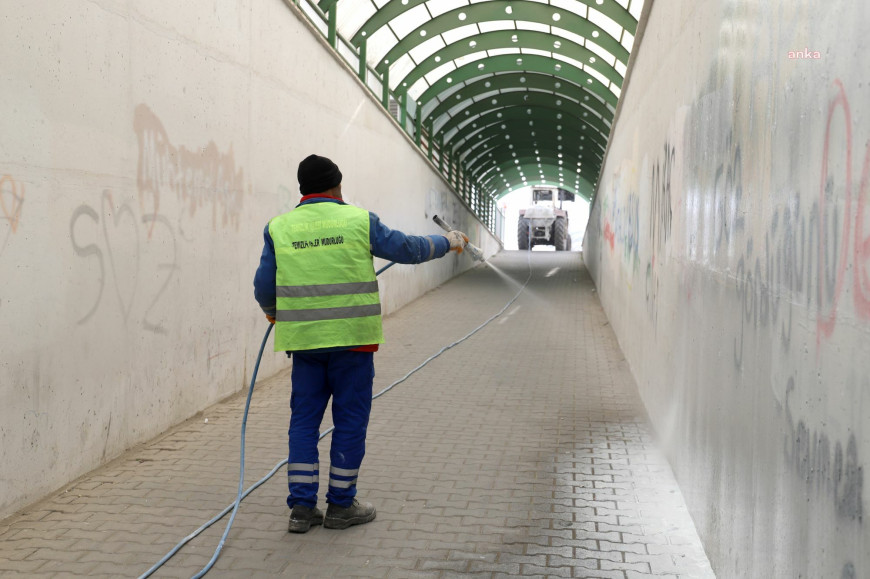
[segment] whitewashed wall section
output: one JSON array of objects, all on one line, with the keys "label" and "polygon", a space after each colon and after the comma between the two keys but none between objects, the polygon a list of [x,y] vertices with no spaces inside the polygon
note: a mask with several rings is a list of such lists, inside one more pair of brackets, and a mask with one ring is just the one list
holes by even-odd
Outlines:
[{"label": "whitewashed wall section", "polygon": [[870,545],[864,477],[870,457],[870,90],[867,63],[870,8],[866,3],[837,6],[819,2],[685,2],[655,2],[611,143],[586,238],[585,257],[656,428],[665,444],[715,570],[722,577],[861,577],[870,575]]},{"label": "whitewashed wall section", "polygon": [[[341,166],[348,200],[379,213],[388,226],[414,233],[438,233],[428,207],[446,208],[449,217],[492,254],[499,246],[342,65],[284,2],[157,2],[37,0],[4,5],[0,28],[0,426],[0,518],[246,385],[266,323],[253,299],[252,283],[267,219],[297,204],[296,164],[311,152],[329,156]],[[387,313],[471,266],[470,259],[453,255],[428,265],[396,267],[384,274],[382,289]],[[260,371],[263,377],[287,365],[285,356],[269,353]]]}]

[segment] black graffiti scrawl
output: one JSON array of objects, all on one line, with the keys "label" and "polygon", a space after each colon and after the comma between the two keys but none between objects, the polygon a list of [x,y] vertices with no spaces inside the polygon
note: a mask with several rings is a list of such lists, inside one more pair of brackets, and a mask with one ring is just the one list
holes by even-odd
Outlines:
[{"label": "black graffiti scrawl", "polygon": [[676,147],[667,139],[663,147],[663,155],[652,165],[651,184],[651,203],[649,227],[651,245],[656,253],[663,252],[666,244],[670,237],[673,216],[672,203],[672,190],[671,186],[676,156]]}]

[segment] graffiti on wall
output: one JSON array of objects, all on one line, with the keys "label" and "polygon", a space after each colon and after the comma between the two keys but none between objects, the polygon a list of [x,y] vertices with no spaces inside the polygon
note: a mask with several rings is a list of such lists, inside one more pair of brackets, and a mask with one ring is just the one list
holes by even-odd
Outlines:
[{"label": "graffiti on wall", "polygon": [[[819,342],[823,338],[830,337],[836,327],[838,307],[849,272],[848,266],[851,261],[852,293],[855,312],[861,318],[870,320],[870,232],[865,234],[866,199],[870,188],[870,140],[866,145],[858,188],[853,190],[853,144],[851,108],[841,80],[835,80],[836,95],[829,105],[823,149],[820,189],[818,204],[818,236],[819,240],[818,257],[818,285],[819,316],[817,323],[817,335]],[[831,173],[832,125],[837,114],[842,114],[845,142],[834,150],[842,151],[845,156],[841,163],[844,172],[838,175]],[[845,206],[841,217],[838,205],[832,203],[841,197],[839,191],[844,191]],[[857,199],[852,198],[857,192]]]},{"label": "graffiti on wall", "polygon": [[[746,328],[778,326],[777,332],[783,351],[789,351],[794,320],[793,307],[798,306],[817,312],[816,329],[817,345],[832,334],[837,324],[840,302],[850,276],[852,283],[850,292],[855,313],[861,319],[870,319],[870,234],[864,230],[870,168],[870,142],[864,153],[859,186],[853,190],[851,116],[848,99],[841,83],[836,81],[836,94],[829,107],[821,166],[818,198],[807,207],[797,191],[784,206],[774,208],[762,240],[749,235],[738,260],[735,275],[736,291],[741,313],[741,328],[735,339],[735,363],[739,368],[743,363],[743,351]],[[835,148],[843,152],[844,158],[832,163],[832,122],[840,113],[844,127],[844,146]],[[832,171],[832,164],[843,169],[841,173]]]},{"label": "graffiti on wall", "polygon": [[658,304],[660,289],[660,270],[663,260],[667,255],[667,246],[670,239],[673,220],[673,202],[675,167],[677,156],[676,147],[668,137],[664,143],[658,157],[653,161],[650,179],[650,202],[647,238],[649,243],[650,258],[647,264],[644,283],[646,310],[654,328],[657,328],[658,314]]},{"label": "graffiti on wall", "polygon": [[672,184],[676,155],[676,148],[670,141],[666,140],[660,157],[652,164],[651,181],[651,206],[649,214],[649,234],[653,255],[663,253],[666,245],[670,237],[673,218],[672,199]]},{"label": "graffiti on wall", "polygon": [[79,326],[89,321],[103,304],[107,290],[114,296],[118,310],[126,324],[134,317],[144,330],[159,334],[167,333],[165,322],[168,316],[165,308],[168,297],[166,292],[178,268],[176,235],[171,223],[165,216],[138,213],[128,202],[116,203],[111,191],[105,190],[97,207],[85,203],[74,210],[70,222],[70,239],[74,253],[98,271],[97,282],[92,288],[90,297],[82,300],[82,311],[77,313]]},{"label": "graffiti on wall", "polygon": [[0,241],[0,255],[4,250],[11,235],[17,232],[20,220],[25,197],[25,190],[24,186],[9,175],[2,175],[0,178],[0,222],[5,223],[6,233]]},{"label": "graffiti on wall", "polygon": [[785,456],[788,467],[804,481],[808,490],[818,494],[825,494],[832,500],[835,513],[838,517],[861,523],[863,515],[863,467],[859,462],[858,444],[854,433],[850,433],[844,449],[842,441],[832,442],[824,429],[812,430],[800,419],[796,424],[790,408],[790,397],[795,388],[795,380],[791,376],[788,380],[784,407],[788,432],[785,437]]},{"label": "graffiti on wall", "polygon": [[[182,227],[182,217],[193,218],[200,209],[210,208],[212,227],[231,227],[238,230],[246,192],[249,188],[245,182],[243,168],[237,167],[231,145],[226,152],[221,152],[213,140],[203,147],[195,150],[172,144],[162,122],[146,104],[136,106],[134,117],[134,129],[139,146],[137,180],[139,194],[140,210],[143,215],[159,215],[164,195],[173,195],[181,209],[178,227]],[[149,236],[154,230],[157,222],[152,222],[149,228]],[[186,238],[191,233],[182,229],[182,233]]]},{"label": "graffiti on wall", "polygon": [[639,267],[640,216],[640,199],[638,194],[628,187],[629,192],[623,200],[623,189],[626,188],[622,170],[612,176],[612,185],[609,197],[611,199],[606,208],[607,216],[604,221],[603,237],[613,253],[618,246],[624,262],[634,273]]}]

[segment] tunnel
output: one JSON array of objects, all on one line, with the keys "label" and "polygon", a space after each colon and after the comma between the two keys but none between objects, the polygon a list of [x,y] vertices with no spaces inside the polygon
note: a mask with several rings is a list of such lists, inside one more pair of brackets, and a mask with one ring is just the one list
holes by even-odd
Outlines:
[{"label": "tunnel", "polygon": [[[870,576],[870,533],[863,524],[863,467],[870,458],[870,238],[864,230],[870,181],[869,3],[833,4],[810,0],[266,0],[163,2],[36,0],[6,5],[0,15],[0,382],[0,576],[106,576],[507,577],[812,577],[848,579]],[[447,235],[435,217],[464,234],[471,247],[409,265],[374,256],[385,340],[375,355],[375,392],[358,492],[379,508],[376,520],[344,531],[316,528],[301,536],[287,532],[287,433],[293,361],[278,350],[251,287],[272,219],[304,206],[296,167],[310,154],[326,155],[340,167],[343,203],[369,211],[390,229],[433,239]],[[332,418],[326,413],[320,447],[323,480]]]}]

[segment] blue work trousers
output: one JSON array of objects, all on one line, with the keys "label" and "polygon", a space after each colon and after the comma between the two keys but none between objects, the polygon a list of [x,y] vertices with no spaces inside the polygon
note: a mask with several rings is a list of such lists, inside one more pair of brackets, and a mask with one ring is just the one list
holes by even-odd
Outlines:
[{"label": "blue work trousers", "polygon": [[331,395],[334,430],[331,438],[329,483],[326,501],[343,507],[351,506],[356,493],[356,481],[365,450],[365,440],[372,402],[372,390],[374,374],[373,353],[346,350],[326,353],[292,353],[292,371],[291,416],[289,431],[288,495],[287,504],[291,508],[297,504],[309,507],[316,506],[319,486],[319,464],[318,441],[321,422]]}]

